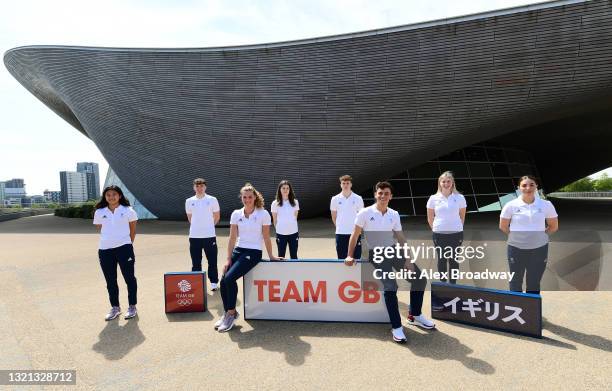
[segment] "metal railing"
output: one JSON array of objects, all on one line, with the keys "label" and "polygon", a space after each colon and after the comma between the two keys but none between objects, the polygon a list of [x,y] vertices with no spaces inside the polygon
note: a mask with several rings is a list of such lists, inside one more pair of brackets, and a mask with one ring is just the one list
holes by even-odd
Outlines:
[{"label": "metal railing", "polygon": [[612,198],[612,191],[588,191],[584,192],[554,192],[546,195],[550,197],[561,198]]}]

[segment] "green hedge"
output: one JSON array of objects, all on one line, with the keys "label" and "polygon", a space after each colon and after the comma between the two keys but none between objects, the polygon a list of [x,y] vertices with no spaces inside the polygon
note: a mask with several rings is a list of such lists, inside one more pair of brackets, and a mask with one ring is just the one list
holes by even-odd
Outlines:
[{"label": "green hedge", "polygon": [[55,209],[55,216],[73,218],[77,218],[92,219],[95,211],[93,204],[86,204],[79,206],[67,207],[59,208]]}]

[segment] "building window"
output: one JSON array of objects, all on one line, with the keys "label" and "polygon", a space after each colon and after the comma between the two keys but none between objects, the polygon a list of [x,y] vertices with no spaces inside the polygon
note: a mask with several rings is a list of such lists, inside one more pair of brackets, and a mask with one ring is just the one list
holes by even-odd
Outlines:
[{"label": "building window", "polygon": [[[504,204],[517,197],[516,191],[519,178],[524,175],[533,175],[539,177],[532,157],[529,153],[512,148],[506,148],[497,144],[480,144],[458,150],[392,176],[390,180],[395,189],[393,199],[390,203],[390,207],[399,211],[401,215],[426,215],[426,203],[429,196],[437,192],[437,179],[442,172],[449,171],[453,172],[457,190],[464,195],[466,199],[468,212],[484,212],[499,211]],[[365,191],[361,193],[367,205],[374,202],[372,191]]]}]

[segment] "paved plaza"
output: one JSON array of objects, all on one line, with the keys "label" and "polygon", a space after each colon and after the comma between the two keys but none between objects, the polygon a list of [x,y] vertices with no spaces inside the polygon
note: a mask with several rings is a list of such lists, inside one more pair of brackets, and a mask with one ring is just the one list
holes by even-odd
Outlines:
[{"label": "paved plaza", "polygon": [[[0,322],[3,326],[0,335],[0,369],[77,369],[78,389],[205,389],[236,387],[242,389],[498,389],[609,389],[612,370],[612,316],[610,312],[611,291],[586,292],[568,291],[543,293],[544,339],[537,339],[439,321],[435,331],[425,331],[407,325],[408,344],[399,346],[390,340],[389,325],[274,321],[238,321],[237,327],[223,335],[213,330],[213,323],[222,310],[219,294],[208,293],[210,311],[205,313],[165,315],[162,278],[164,272],[189,270],[187,222],[141,221],[135,245],[137,275],[139,287],[139,318],[129,321],[121,319],[105,323],[103,318],[109,307],[104,282],[97,258],[98,235],[90,220],[62,218],[48,215],[26,218],[0,223]],[[328,219],[300,220],[300,256],[306,258],[330,258],[334,256],[333,229]],[[599,280],[609,279],[611,230],[609,217],[588,222],[561,220],[561,230],[597,230],[600,240]],[[503,237],[489,223],[495,220],[476,215],[472,222],[482,237],[502,245]],[[425,240],[429,237],[424,225],[414,219],[403,226],[409,238]],[[220,228],[218,232],[220,266],[224,261],[228,228]],[[399,292],[402,315],[407,313],[408,292]],[[120,278],[121,298],[124,311],[127,307],[125,285]],[[430,315],[428,293],[424,307],[426,315]]]}]

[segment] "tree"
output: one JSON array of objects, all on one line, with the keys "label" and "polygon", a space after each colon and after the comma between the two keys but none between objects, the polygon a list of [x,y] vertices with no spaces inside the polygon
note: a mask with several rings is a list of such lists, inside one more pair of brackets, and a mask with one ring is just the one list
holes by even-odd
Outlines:
[{"label": "tree", "polygon": [[595,191],[594,180],[588,177],[578,180],[560,189],[559,191],[564,192],[576,192]]},{"label": "tree", "polygon": [[612,178],[611,178],[605,173],[603,173],[599,178],[594,181],[594,189],[597,191],[612,191]]}]

